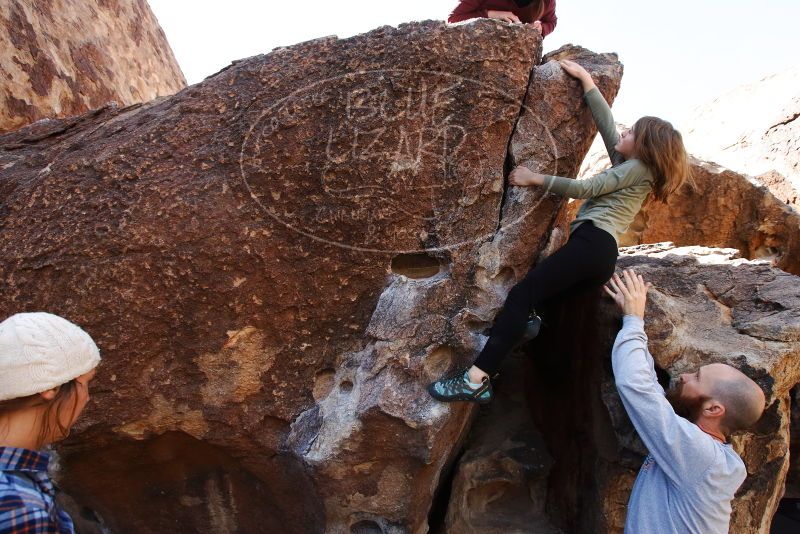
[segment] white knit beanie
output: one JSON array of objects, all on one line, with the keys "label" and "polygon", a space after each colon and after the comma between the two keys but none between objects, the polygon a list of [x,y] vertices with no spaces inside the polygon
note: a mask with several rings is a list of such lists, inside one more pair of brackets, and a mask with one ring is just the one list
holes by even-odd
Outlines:
[{"label": "white knit beanie", "polygon": [[88,334],[78,326],[58,316],[43,312],[14,314],[0,324],[0,400],[15,399],[52,389],[94,369],[100,361],[100,355],[97,346]]}]

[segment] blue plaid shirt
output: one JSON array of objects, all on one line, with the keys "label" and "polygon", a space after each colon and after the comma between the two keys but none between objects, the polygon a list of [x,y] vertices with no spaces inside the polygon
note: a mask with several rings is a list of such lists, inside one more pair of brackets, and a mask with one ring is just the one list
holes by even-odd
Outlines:
[{"label": "blue plaid shirt", "polygon": [[49,454],[20,448],[0,447],[0,534],[74,534],[74,527],[69,515],[58,507],[54,501],[55,489],[48,475]]}]

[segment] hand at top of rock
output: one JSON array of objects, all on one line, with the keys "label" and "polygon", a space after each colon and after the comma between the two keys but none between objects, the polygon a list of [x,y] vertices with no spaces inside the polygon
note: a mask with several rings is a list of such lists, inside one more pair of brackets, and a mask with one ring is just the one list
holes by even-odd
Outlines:
[{"label": "hand at top of rock", "polygon": [[585,93],[595,85],[591,76],[585,68],[576,62],[564,59],[559,61],[559,63],[565,72],[572,77],[578,79],[581,83]]}]

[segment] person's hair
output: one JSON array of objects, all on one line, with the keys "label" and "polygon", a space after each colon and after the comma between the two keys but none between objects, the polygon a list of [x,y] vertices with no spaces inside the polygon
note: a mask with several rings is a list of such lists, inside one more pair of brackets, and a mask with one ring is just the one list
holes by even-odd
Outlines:
[{"label": "person's hair", "polygon": [[529,9],[531,9],[532,16],[532,20],[539,20],[544,13],[544,0],[533,0],[529,6]]},{"label": "person's hair", "polygon": [[633,127],[634,139],[634,156],[650,169],[654,176],[653,197],[661,202],[665,202],[668,196],[686,183],[694,187],[687,156],[681,134],[668,122],[656,117],[646,116],[636,121]]},{"label": "person's hair", "polygon": [[[38,393],[28,396],[0,401],[0,417],[21,409],[39,406],[46,406],[42,418],[36,443],[36,448],[41,448],[47,439],[57,427],[61,437],[66,437],[69,433],[69,427],[62,424],[62,417],[63,413],[69,413],[69,420],[72,420],[77,409],[78,399],[76,392],[75,379],[61,385],[53,399],[46,400]],[[4,429],[0,427],[0,438],[4,433]]]},{"label": "person's hair", "polygon": [[713,397],[725,407],[725,414],[722,419],[721,424],[723,432],[727,435],[751,428],[762,416],[764,407],[754,388],[759,388],[749,378],[744,376],[735,378],[716,381],[713,387]]},{"label": "person's hair", "polygon": [[518,8],[530,10],[531,16],[534,21],[539,19],[544,13],[544,0],[530,0],[527,4],[519,5],[522,3],[515,0],[515,4]]}]

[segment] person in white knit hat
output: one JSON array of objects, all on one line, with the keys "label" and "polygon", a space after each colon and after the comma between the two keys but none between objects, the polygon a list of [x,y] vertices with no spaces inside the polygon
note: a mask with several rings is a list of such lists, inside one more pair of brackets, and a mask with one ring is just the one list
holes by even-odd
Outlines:
[{"label": "person in white knit hat", "polygon": [[78,326],[60,317],[47,313],[18,313],[0,323],[0,504],[0,534],[53,532],[65,534],[74,532],[72,520],[54,501],[55,491],[48,474],[49,454],[38,449],[66,437],[89,400],[89,386],[100,360],[99,350],[90,336]]}]

